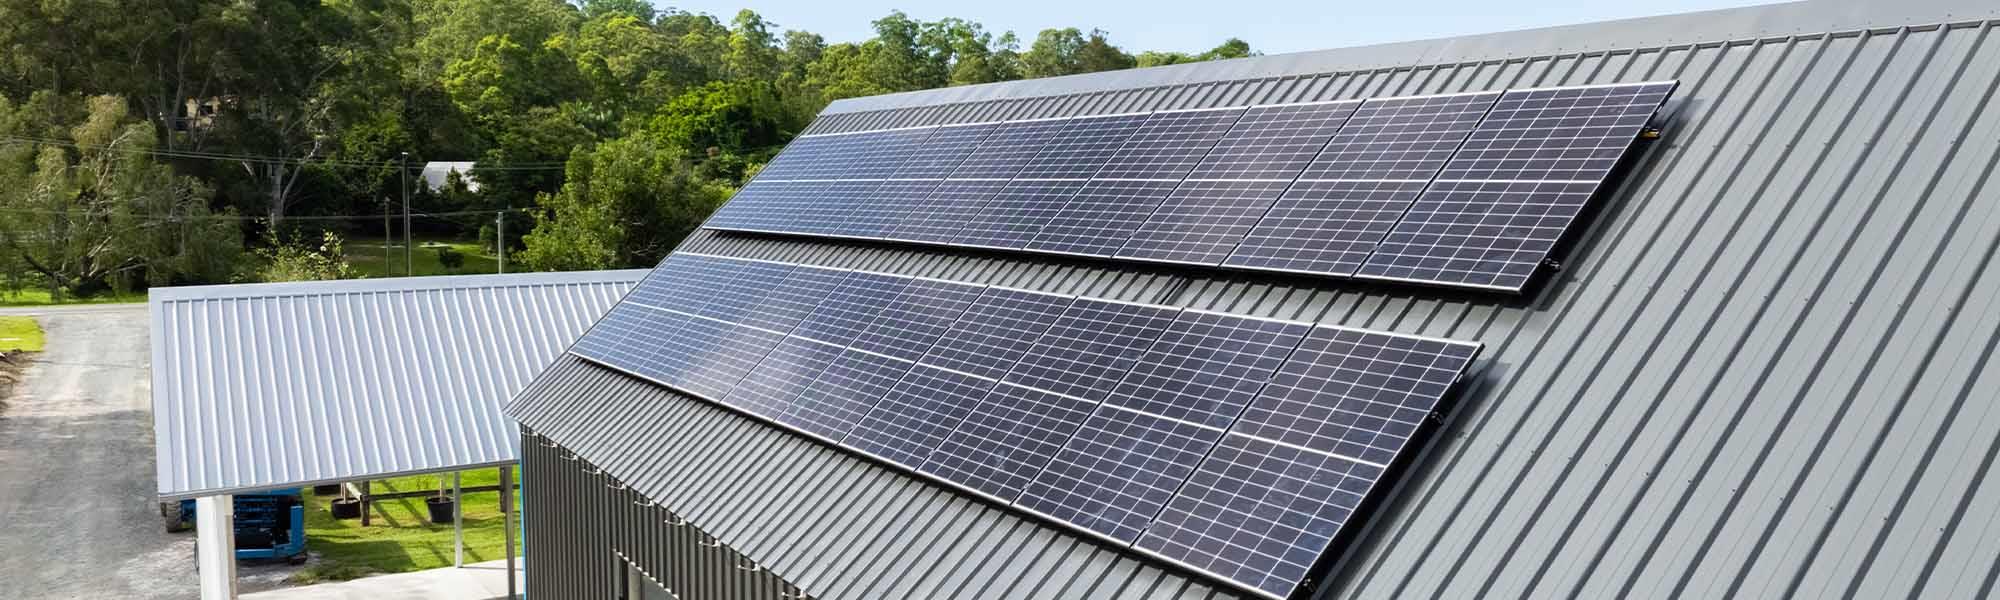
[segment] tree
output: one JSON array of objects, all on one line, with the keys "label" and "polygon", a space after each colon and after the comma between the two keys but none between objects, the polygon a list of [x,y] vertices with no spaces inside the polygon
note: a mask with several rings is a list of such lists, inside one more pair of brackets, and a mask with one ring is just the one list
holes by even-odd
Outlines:
[{"label": "tree", "polygon": [[683,153],[649,135],[641,134],[606,142],[589,151],[573,154],[566,168],[567,180],[557,193],[538,195],[534,228],[524,239],[523,261],[536,270],[596,269],[654,265],[729,196],[731,188],[697,175]]},{"label": "tree", "polygon": [[344,243],[340,236],[332,232],[323,232],[320,243],[313,245],[300,242],[282,242],[273,233],[268,240],[267,248],[258,253],[265,263],[258,273],[258,280],[268,282],[312,281],[350,279],[358,277],[344,255]]},{"label": "tree", "polygon": [[226,277],[241,246],[231,214],[213,215],[208,209],[208,189],[196,180],[174,175],[169,167],[152,162],[153,128],[129,115],[127,101],[111,95],[83,98],[40,92],[19,107],[0,97],[0,135],[45,141],[0,146],[0,177],[19,183],[0,190],[0,206],[9,212],[9,227],[0,228],[0,245],[11,258],[5,263],[39,276],[58,299],[66,292],[82,294],[135,282],[158,284]]},{"label": "tree", "polygon": [[1249,57],[1259,55],[1250,48],[1248,43],[1236,38],[1230,38],[1213,49],[1195,55],[1179,52],[1166,52],[1152,51],[1144,52],[1137,56],[1137,67],[1148,67],[1195,62]]}]

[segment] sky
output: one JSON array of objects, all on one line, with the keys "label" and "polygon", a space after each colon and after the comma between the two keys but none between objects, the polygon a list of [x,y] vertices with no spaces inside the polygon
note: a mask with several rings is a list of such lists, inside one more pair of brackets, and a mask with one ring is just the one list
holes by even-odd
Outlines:
[{"label": "sky", "polygon": [[726,21],[742,8],[750,8],[778,25],[777,29],[802,29],[821,34],[830,42],[860,41],[872,37],[869,22],[898,9],[921,21],[957,17],[981,23],[991,32],[1016,31],[1025,48],[1039,30],[1056,27],[1100,28],[1110,32],[1112,42],[1133,53],[1148,50],[1199,52],[1234,36],[1247,40],[1256,51],[1272,54],[1503,31],[1772,3],[1767,0],[1526,0],[1432,0],[1428,2],[1381,0],[1142,0],[986,0],[970,2],[891,0],[652,0],[659,7],[715,15]]}]

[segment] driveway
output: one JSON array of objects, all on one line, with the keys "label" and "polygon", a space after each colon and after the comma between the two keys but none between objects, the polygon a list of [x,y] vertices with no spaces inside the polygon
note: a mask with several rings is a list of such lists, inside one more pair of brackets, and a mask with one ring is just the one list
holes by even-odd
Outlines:
[{"label": "driveway", "polygon": [[[33,361],[0,417],[0,592],[11,598],[41,599],[100,598],[190,598],[199,594],[193,563],[193,534],[166,534],[156,508],[153,439],[150,405],[148,323],[143,304],[0,309],[0,314],[34,314],[47,332],[47,351]],[[289,570],[280,566],[241,568],[239,589],[247,591],[272,587]]]}]

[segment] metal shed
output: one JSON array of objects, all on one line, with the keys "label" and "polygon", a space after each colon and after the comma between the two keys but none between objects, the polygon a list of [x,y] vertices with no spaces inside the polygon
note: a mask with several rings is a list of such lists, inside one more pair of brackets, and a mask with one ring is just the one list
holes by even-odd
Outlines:
[{"label": "metal shed", "polygon": [[518,430],[501,406],[647,273],[643,270],[616,271],[458,276],[165,288],[150,291],[152,377],[158,493],[162,500],[200,497],[198,523],[201,529],[204,597],[228,597],[233,589],[232,545],[214,541],[227,537],[230,493],[512,464],[518,460]]},{"label": "metal shed", "polygon": [[[1966,0],[1817,0],[1752,8],[862,98],[833,103],[811,128],[817,132],[1014,118],[1666,79],[1682,81],[1662,142],[1652,144],[1563,261],[1568,267],[1522,298],[885,244],[697,232],[681,250],[928,276],[1469,340],[1488,345],[1446,431],[1333,569],[1318,578],[1316,597],[1904,596],[1990,598],[2000,574],[2000,488],[1990,482],[2000,450],[2000,367],[1990,362],[2000,338],[1999,192],[1991,181],[2000,162],[2000,5]],[[511,406],[531,440],[527,477],[552,482],[529,500],[530,593],[554,598],[601,597],[622,560],[687,597],[770,597],[770,590],[819,598],[1232,598],[1201,577],[1152,563],[655,386],[565,356]],[[642,511],[620,521],[591,518],[617,501],[622,493]],[[691,529],[699,546],[667,534]]]}]

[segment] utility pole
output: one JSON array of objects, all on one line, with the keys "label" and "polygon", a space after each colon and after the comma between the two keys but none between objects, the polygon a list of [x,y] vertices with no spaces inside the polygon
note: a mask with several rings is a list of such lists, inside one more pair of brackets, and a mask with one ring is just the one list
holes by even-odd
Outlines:
[{"label": "utility pole", "polygon": [[497,212],[496,219],[497,236],[496,245],[498,260],[498,273],[502,274],[506,273],[506,257],[507,247],[505,222],[506,210]]},{"label": "utility pole", "polygon": [[393,259],[392,250],[393,232],[391,216],[391,203],[387,197],[382,197],[384,236],[382,243],[383,255],[383,266],[386,274],[393,276]]},{"label": "utility pole", "polygon": [[407,165],[409,156],[408,152],[402,152],[401,157],[401,186],[403,214],[403,226],[405,237],[406,276],[414,276],[413,259],[414,250],[412,232],[411,208],[409,200],[408,177]]}]

